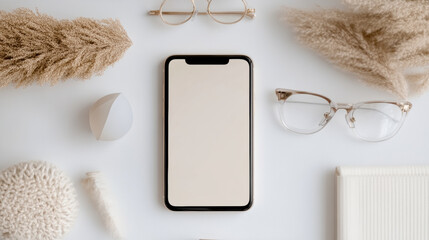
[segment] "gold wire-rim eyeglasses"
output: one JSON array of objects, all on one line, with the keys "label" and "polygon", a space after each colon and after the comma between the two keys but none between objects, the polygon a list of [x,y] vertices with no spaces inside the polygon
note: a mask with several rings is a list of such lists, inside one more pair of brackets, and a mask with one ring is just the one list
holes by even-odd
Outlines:
[{"label": "gold wire-rim eyeglasses", "polygon": [[[147,13],[150,15],[159,15],[164,23],[171,25],[179,25],[183,24],[187,22],[196,15],[208,15],[215,21],[222,24],[234,24],[239,22],[246,17],[253,19],[255,16],[256,10],[253,8],[248,8],[247,2],[245,0],[241,0],[244,6],[244,11],[210,11],[210,7],[213,1],[214,0],[208,0],[207,11],[205,12],[198,12],[196,8],[195,2],[194,0],[190,0],[193,8],[191,12],[175,11],[163,11],[163,7],[168,0],[164,0],[161,5],[159,10],[151,10]],[[173,23],[168,21],[164,18],[164,15],[189,15],[189,17],[182,21],[177,23]],[[231,22],[227,22],[221,21],[215,17],[217,15],[242,15],[239,19]]]}]

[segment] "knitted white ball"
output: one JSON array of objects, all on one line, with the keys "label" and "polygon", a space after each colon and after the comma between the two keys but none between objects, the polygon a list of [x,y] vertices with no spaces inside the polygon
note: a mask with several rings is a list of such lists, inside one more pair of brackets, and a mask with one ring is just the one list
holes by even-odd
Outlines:
[{"label": "knitted white ball", "polygon": [[50,240],[61,238],[65,233],[69,231],[76,217],[77,211],[77,202],[75,189],[69,178],[61,171],[54,166],[45,162],[28,162],[15,165],[7,169],[0,173],[0,239],[39,240]]}]

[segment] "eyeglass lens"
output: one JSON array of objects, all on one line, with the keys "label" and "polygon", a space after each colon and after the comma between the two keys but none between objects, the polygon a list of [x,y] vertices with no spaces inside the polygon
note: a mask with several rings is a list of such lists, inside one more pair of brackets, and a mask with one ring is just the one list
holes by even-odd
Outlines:
[{"label": "eyeglass lens", "polygon": [[300,133],[305,133],[307,134],[316,132],[322,128],[323,128],[324,124],[325,115],[330,113],[331,108],[328,101],[325,99],[317,96],[306,94],[294,94],[288,98],[284,103],[280,105],[280,113],[282,121],[285,126],[292,131]]},{"label": "eyeglass lens", "polygon": [[361,138],[370,141],[377,141],[381,140],[386,139],[392,136],[398,131],[401,126],[403,122],[403,112],[397,105],[388,103],[372,103],[370,104],[364,104],[358,107],[354,110],[352,114],[354,121],[354,132]]},{"label": "eyeglass lens", "polygon": [[176,25],[181,24],[189,20],[192,16],[194,8],[193,2],[190,0],[167,0],[163,2],[160,13],[163,20],[165,22],[169,24]]},{"label": "eyeglass lens", "polygon": [[219,22],[228,24],[229,23],[234,23],[240,20],[245,16],[246,12],[246,7],[245,3],[241,0],[212,0],[209,4],[209,12],[212,18]]}]

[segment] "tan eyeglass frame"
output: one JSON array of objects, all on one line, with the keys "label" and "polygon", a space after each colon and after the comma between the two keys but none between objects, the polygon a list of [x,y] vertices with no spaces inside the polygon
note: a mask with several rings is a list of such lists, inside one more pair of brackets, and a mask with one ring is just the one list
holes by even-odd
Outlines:
[{"label": "tan eyeglass frame", "polygon": [[379,103],[385,103],[397,105],[403,112],[408,112],[411,110],[412,106],[411,102],[405,101],[372,101],[362,102],[354,104],[336,103],[334,102],[330,99],[322,95],[310,92],[285,89],[279,88],[275,90],[275,91],[279,101],[284,101],[291,96],[295,94],[304,94],[311,95],[323,98],[324,99],[330,104],[334,111],[336,111],[340,109],[344,109],[348,112],[352,111],[356,106],[364,104]]},{"label": "tan eyeglass frame", "polygon": [[[168,0],[164,0],[161,5],[159,10],[150,10],[148,15],[159,15],[164,23],[170,25],[179,25],[183,24],[187,22],[196,15],[208,15],[215,21],[222,24],[234,24],[240,22],[244,17],[248,17],[252,19],[255,17],[255,8],[248,8],[247,2],[245,0],[241,0],[244,5],[244,11],[234,11],[214,12],[210,10],[211,3],[216,0],[208,0],[207,11],[205,12],[198,12],[195,4],[195,0],[190,0],[193,6],[192,12],[170,11],[162,11],[165,4]],[[163,15],[189,15],[189,17],[183,21],[178,23],[171,23],[166,20]],[[223,22],[217,19],[214,15],[242,15],[238,20],[231,22]]]},{"label": "tan eyeglass frame", "polygon": [[[342,103],[335,103],[330,99],[322,95],[310,92],[279,88],[275,90],[275,92],[279,102],[284,102],[291,96],[297,94],[302,94],[311,95],[325,99],[328,103],[331,109],[331,113],[325,113],[325,119],[322,127],[312,132],[298,132],[290,128],[284,123],[285,127],[290,130],[297,133],[306,134],[311,134],[317,132],[321,130],[325,127],[335,114],[338,110],[342,109],[346,111],[346,118],[350,127],[354,129],[354,124],[355,120],[353,116],[349,115],[356,109],[358,109],[362,106],[366,104],[383,103],[397,105],[404,115],[401,117],[405,118],[406,114],[411,110],[412,104],[408,101],[372,101],[362,102],[354,104]],[[401,124],[399,127],[393,134],[388,137],[377,140],[364,140],[371,141],[382,141],[393,137],[400,128]]]}]

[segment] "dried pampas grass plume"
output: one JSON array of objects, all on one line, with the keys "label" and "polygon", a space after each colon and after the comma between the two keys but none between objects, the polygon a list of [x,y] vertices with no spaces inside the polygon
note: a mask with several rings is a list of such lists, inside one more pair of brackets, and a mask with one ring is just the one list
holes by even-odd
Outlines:
[{"label": "dried pampas grass plume", "polygon": [[82,185],[86,190],[92,200],[98,211],[102,219],[105,226],[113,238],[113,239],[120,240],[124,239],[123,233],[120,229],[116,213],[113,208],[112,200],[106,186],[106,181],[104,175],[99,172],[88,172],[83,180],[82,178]]},{"label": "dried pampas grass plume", "polygon": [[[429,40],[426,36],[426,32],[429,28],[429,12],[422,10],[428,8],[429,4],[416,1],[394,0],[378,0],[372,1],[346,0],[344,1],[352,7],[354,11],[324,10],[312,11],[308,12],[289,8],[285,9],[284,19],[294,27],[302,43],[317,51],[333,63],[343,69],[357,74],[362,80],[370,85],[384,89],[406,100],[410,92],[420,92],[428,88],[429,72],[425,70],[409,74],[408,70],[429,65]],[[400,4],[401,8],[397,8]]]},{"label": "dried pampas grass plume", "polygon": [[387,13],[392,15],[396,18],[408,18],[423,19],[423,16],[429,16],[429,2],[425,0],[343,0],[344,3],[356,11],[360,11],[374,13],[378,14],[379,13],[383,14]]},{"label": "dried pampas grass plume", "polygon": [[74,20],[58,20],[46,15],[26,9],[18,9],[12,12],[0,11],[0,88],[11,84],[18,87],[30,85],[35,82],[41,85],[53,85],[62,80],[72,78],[87,79],[96,74],[101,74],[104,70],[122,57],[124,53],[132,44],[126,32],[118,20],[95,20],[87,18],[78,18]]}]

